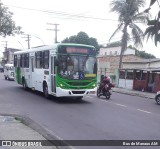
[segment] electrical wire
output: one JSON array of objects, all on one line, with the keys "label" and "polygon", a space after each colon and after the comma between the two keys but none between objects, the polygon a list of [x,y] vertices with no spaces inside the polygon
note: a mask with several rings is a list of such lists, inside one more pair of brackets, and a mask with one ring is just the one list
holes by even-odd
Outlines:
[{"label": "electrical wire", "polygon": [[[90,16],[80,15],[71,13],[63,12],[54,11],[48,10],[43,10],[37,9],[27,8],[15,6],[9,5],[4,5],[4,6],[16,8],[30,11],[35,11],[45,13],[52,15],[54,14],[60,16],[77,17],[76,18],[92,19],[98,20],[109,21],[114,21],[118,22],[118,20],[109,19],[103,18],[94,17]],[[71,19],[73,19],[72,17]]]}]

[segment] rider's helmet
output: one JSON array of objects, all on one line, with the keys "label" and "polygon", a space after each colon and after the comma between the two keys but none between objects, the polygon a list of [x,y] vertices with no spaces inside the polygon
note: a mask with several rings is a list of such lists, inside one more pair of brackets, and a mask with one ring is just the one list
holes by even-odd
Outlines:
[{"label": "rider's helmet", "polygon": [[107,81],[110,81],[110,77],[108,75],[106,78]]}]

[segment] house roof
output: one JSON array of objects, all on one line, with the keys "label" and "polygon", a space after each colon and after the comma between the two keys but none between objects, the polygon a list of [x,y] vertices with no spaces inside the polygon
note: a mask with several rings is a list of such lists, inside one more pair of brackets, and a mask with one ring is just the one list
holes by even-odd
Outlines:
[{"label": "house roof", "polygon": [[152,68],[151,67],[149,68],[125,68],[123,69],[123,68],[119,70],[137,70],[147,71],[156,72],[160,72],[160,67],[154,68],[156,67]]},{"label": "house roof", "polygon": [[153,59],[142,59],[131,61],[123,61],[123,63],[147,63],[160,61],[160,59],[159,58],[155,58]]}]

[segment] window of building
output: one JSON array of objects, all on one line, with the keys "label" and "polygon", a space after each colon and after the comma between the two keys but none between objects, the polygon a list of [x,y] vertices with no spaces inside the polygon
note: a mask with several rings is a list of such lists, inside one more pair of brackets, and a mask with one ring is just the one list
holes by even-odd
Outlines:
[{"label": "window of building", "polygon": [[105,55],[107,55],[107,52],[105,52]]},{"label": "window of building", "polygon": [[110,55],[112,55],[112,51],[110,51]]},{"label": "window of building", "polygon": [[126,79],[133,80],[133,72],[129,72],[128,70]]},{"label": "window of building", "polygon": [[120,72],[119,78],[121,79],[125,79],[125,72],[126,71],[122,70]]}]

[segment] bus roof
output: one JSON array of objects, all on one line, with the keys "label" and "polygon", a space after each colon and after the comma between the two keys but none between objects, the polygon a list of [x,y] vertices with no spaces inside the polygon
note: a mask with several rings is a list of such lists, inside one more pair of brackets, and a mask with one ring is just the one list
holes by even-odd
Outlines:
[{"label": "bus roof", "polygon": [[71,46],[78,46],[89,47],[96,48],[90,45],[81,44],[71,43],[56,43],[58,44],[51,45],[47,45],[35,47],[30,49],[26,49],[22,51],[13,52],[15,53],[13,54],[17,54],[26,53],[33,52],[47,50],[56,50],[58,46],[62,45]]}]

